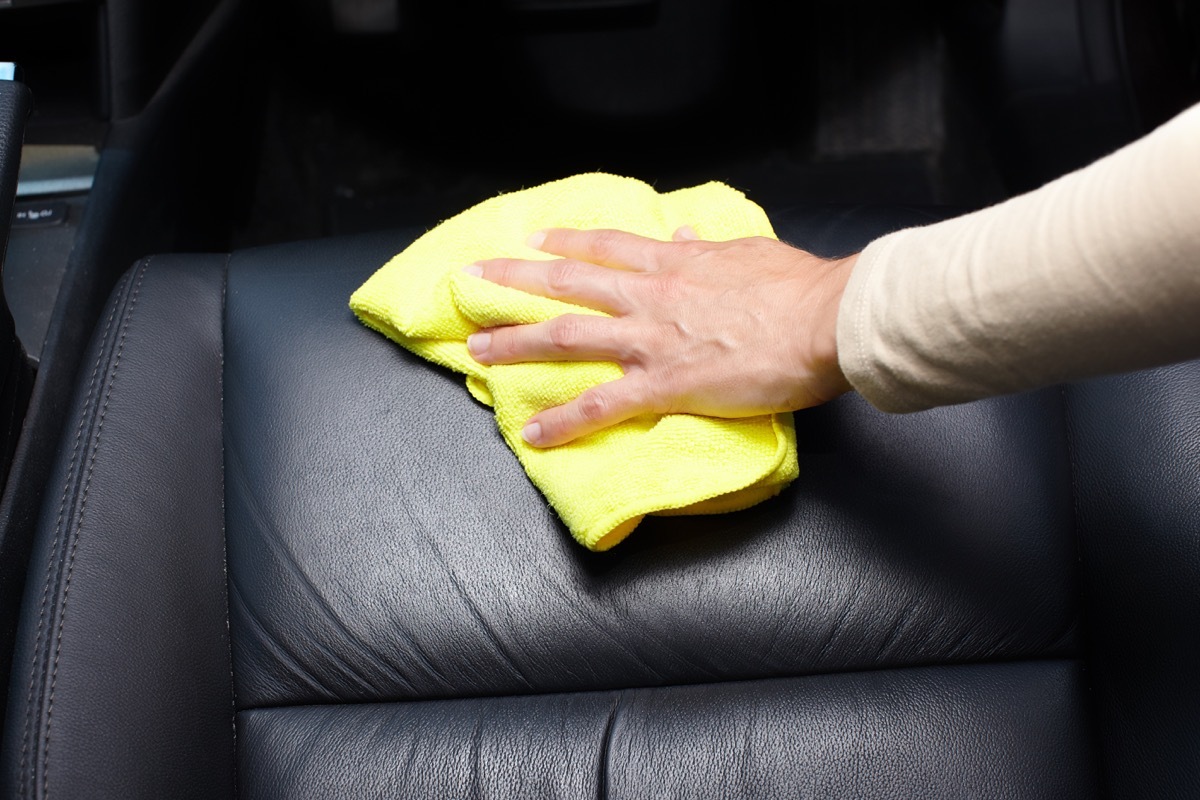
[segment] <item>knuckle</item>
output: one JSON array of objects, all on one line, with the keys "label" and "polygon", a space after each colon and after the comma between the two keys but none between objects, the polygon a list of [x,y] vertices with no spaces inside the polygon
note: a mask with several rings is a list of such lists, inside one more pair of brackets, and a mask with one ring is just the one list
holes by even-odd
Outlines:
[{"label": "knuckle", "polygon": [[613,405],[605,393],[594,389],[586,392],[578,398],[578,412],[581,419],[586,422],[594,424],[603,422],[608,417]]},{"label": "knuckle", "polygon": [[579,264],[571,260],[559,260],[550,266],[547,277],[547,288],[556,295],[568,294],[577,281],[579,270]]},{"label": "knuckle", "polygon": [[493,330],[491,340],[488,347],[489,355],[493,360],[500,361],[510,360],[515,357],[517,343],[515,337],[509,329],[501,328]]},{"label": "knuckle", "polygon": [[658,325],[652,324],[634,324],[625,326],[623,338],[626,344],[625,349],[626,360],[641,369],[645,369],[660,362],[666,348],[669,344],[662,335]]},{"label": "knuckle", "polygon": [[582,340],[584,333],[583,319],[577,315],[564,315],[554,319],[548,326],[548,332],[551,345],[558,351],[569,351],[578,347]]},{"label": "knuckle", "polygon": [[685,291],[683,276],[673,273],[653,273],[646,275],[647,293],[652,302],[662,305],[668,305],[673,304],[679,300]]},{"label": "knuckle", "polygon": [[511,283],[513,272],[511,262],[498,260],[486,265],[484,269],[484,275],[494,282],[504,285]]},{"label": "knuckle", "polygon": [[619,232],[611,230],[601,230],[593,232],[588,250],[591,256],[601,263],[606,262],[614,256],[619,246],[620,238]]}]

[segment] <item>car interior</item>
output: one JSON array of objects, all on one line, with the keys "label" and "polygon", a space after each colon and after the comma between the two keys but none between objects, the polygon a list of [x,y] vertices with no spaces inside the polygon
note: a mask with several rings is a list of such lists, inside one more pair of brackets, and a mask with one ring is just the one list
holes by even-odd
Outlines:
[{"label": "car interior", "polygon": [[588,552],[571,538],[457,375],[413,356],[361,325],[346,305],[352,291],[429,228],[486,199],[583,172],[638,177],[661,192],[721,180],[765,209],[780,239],[826,258],[851,254],[888,232],[965,214],[1033,189],[1134,141],[1200,99],[1200,2],[1192,0],[215,0],[0,0],[0,255],[2,259],[0,442],[0,794],[6,797],[848,797],[1200,798],[1200,361],[903,415],[883,414],[852,393],[794,416],[801,477],[775,499],[733,514],[651,517],[612,551]]}]

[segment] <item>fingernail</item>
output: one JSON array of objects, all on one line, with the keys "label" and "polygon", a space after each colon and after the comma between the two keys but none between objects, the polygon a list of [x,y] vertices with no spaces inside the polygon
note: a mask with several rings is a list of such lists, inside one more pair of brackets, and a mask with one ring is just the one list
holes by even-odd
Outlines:
[{"label": "fingernail", "polygon": [[690,225],[685,225],[676,230],[676,237],[679,239],[690,240],[694,241],[699,240],[699,236]]},{"label": "fingernail", "polygon": [[526,242],[527,246],[534,249],[540,249],[546,240],[546,231],[537,231],[529,236]]},{"label": "fingernail", "polygon": [[540,423],[536,422],[530,422],[522,429],[522,437],[528,444],[537,444],[541,438],[542,432]]},{"label": "fingernail", "polygon": [[463,271],[467,274],[476,277],[482,277],[483,273],[483,268],[476,264],[472,264],[463,268]]},{"label": "fingernail", "polygon": [[480,332],[468,336],[467,341],[468,349],[472,355],[478,356],[486,352],[490,345],[492,334],[485,332]]}]

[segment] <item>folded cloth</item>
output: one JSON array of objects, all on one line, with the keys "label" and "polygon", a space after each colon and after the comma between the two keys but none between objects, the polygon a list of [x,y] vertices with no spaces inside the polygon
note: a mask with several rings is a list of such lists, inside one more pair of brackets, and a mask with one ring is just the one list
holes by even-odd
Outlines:
[{"label": "folded cloth", "polygon": [[593,310],[515,290],[464,273],[464,266],[488,258],[551,259],[524,244],[531,232],[549,227],[614,228],[666,241],[679,226],[690,225],[705,240],[725,240],[755,235],[775,237],[764,211],[734,189],[716,182],[663,194],[637,180],[603,174],[583,174],[487,200],[432,229],[377,271],[350,299],[351,308],[363,322],[419,356],[467,375],[467,390],[482,403],[494,407],[499,430],[529,475],[581,544],[592,550],[605,550],[623,540],[647,514],[709,514],[743,509],[775,495],[799,474],[791,413],[726,420],[686,414],[645,415],[555,448],[531,448],[521,437],[522,427],[535,412],[569,401],[591,386],[622,377],[620,366],[606,362],[547,362],[485,366],[472,359],[464,340],[479,328],[544,321],[565,313],[602,314]]}]

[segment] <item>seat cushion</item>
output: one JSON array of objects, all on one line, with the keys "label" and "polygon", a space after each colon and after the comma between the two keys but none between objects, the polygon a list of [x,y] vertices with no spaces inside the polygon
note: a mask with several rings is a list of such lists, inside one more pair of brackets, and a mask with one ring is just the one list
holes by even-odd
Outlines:
[{"label": "seat cushion", "polygon": [[[795,416],[802,476],[777,499],[732,515],[648,519],[629,540],[605,554],[576,545],[505,448],[489,411],[470,400],[457,377],[413,357],[359,324],[345,304],[350,292],[415,234],[392,233],[249,250],[222,257],[162,257],[134,271],[94,349],[96,384],[83,380],[55,485],[43,516],[25,605],[4,749],[4,787],[18,797],[91,792],[127,796],[333,796],[373,794],[794,796],[800,794],[1047,797],[1092,796],[1099,776],[1081,661],[1080,601],[1071,469],[1061,392],[1052,390],[899,417],[878,413],[853,395]],[[885,230],[929,220],[928,214],[858,210],[777,214],[781,237],[830,255],[852,251]]]},{"label": "seat cushion", "polygon": [[1058,390],[904,416],[882,415],[854,396],[795,416],[802,476],[778,498],[744,512],[704,517],[652,518],[611,554],[590,554],[574,543],[498,435],[491,410],[470,399],[457,376],[429,365],[357,323],[345,305],[350,292],[405,242],[396,236],[296,245],[234,255],[230,262],[225,371],[227,506],[234,669],[239,707],[627,688],[931,664],[1076,656],[1079,593],[1068,459]]}]

